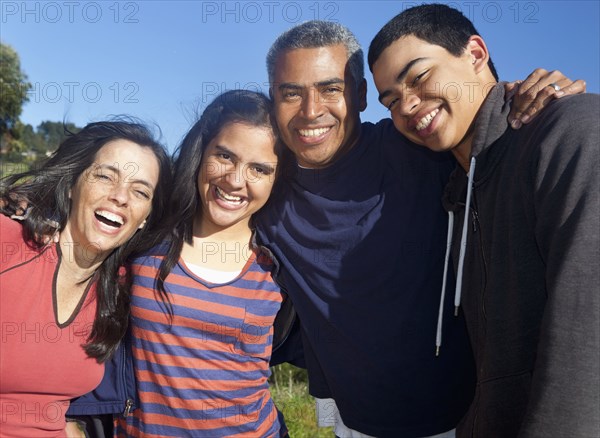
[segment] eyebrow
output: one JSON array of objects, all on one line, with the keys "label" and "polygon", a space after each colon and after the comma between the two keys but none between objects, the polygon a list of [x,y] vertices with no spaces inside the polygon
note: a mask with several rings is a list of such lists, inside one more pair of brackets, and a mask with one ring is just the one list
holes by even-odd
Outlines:
[{"label": "eyebrow", "polygon": [[[336,84],[344,84],[345,80],[337,77],[325,80],[313,83],[314,87],[320,88]],[[296,83],[291,82],[289,83],[283,83],[278,86],[279,90],[287,89],[291,89],[300,90],[305,88],[304,86]]]},{"label": "eyebrow", "polygon": [[[395,79],[395,83],[399,83],[403,81],[412,67],[416,64],[423,61],[429,59],[424,57],[414,59],[407,64],[398,74]],[[378,99],[382,104],[384,99],[392,93],[392,91],[388,89],[379,94]]]},{"label": "eyebrow", "polygon": [[[117,174],[117,175],[121,176],[123,172],[117,167],[110,165],[106,164],[102,164],[98,167],[109,170]],[[136,179],[134,180],[129,181],[133,183],[138,183],[146,186],[154,192],[155,188],[151,183],[144,179]],[[135,174],[137,172],[132,172],[134,173],[128,173],[127,176],[131,176]],[[127,166],[128,162],[124,165]]]},{"label": "eyebrow", "polygon": [[[218,152],[227,153],[227,154],[232,156],[233,159],[237,160],[238,156],[233,152],[224,146],[216,145],[215,148]],[[272,165],[271,165],[267,163],[251,162],[253,163],[248,163],[248,164],[256,166],[260,166],[274,173],[275,169]]]},{"label": "eyebrow", "polygon": [[224,146],[219,145],[215,145],[215,149],[219,152],[223,153],[227,153],[227,154],[232,156],[234,159],[238,159],[238,156],[233,152],[226,147]]}]

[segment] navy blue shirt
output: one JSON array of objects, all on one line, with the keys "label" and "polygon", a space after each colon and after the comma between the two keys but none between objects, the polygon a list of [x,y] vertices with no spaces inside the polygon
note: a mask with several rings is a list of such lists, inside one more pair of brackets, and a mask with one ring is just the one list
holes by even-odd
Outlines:
[{"label": "navy blue shirt", "polygon": [[432,152],[410,143],[395,130],[389,119],[376,124],[363,123],[360,141],[342,158],[327,168],[318,170],[293,167],[293,174],[286,174],[282,185],[257,220],[259,240],[272,250],[282,265],[278,279],[291,297],[301,322],[311,395],[322,398],[334,397],[344,422],[350,428],[379,437],[412,437],[434,435],[454,428],[467,409],[473,395],[474,371],[464,320],[452,316],[452,290],[447,291],[442,350],[439,357],[435,357],[435,338],[446,243],[447,217],[441,203],[442,191],[456,162],[450,154]]}]

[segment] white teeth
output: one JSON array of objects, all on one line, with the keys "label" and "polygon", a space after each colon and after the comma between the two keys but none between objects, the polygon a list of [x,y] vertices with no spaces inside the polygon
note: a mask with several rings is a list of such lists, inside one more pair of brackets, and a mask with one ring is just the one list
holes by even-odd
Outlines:
[{"label": "white teeth", "polygon": [[96,214],[105,218],[110,221],[123,225],[124,222],[122,217],[120,216],[105,210],[99,210],[95,212]]},{"label": "white teeth", "polygon": [[328,127],[325,127],[327,128],[309,129],[299,129],[298,131],[302,136],[309,137],[315,137],[323,134],[327,132],[332,128]]},{"label": "white teeth", "polygon": [[416,126],[416,130],[420,131],[428,127],[431,122],[435,116],[439,112],[439,108],[437,108],[422,118]]},{"label": "white teeth", "polygon": [[219,187],[215,186],[217,195],[222,199],[228,202],[242,203],[242,198],[238,196],[229,195],[221,189]]}]

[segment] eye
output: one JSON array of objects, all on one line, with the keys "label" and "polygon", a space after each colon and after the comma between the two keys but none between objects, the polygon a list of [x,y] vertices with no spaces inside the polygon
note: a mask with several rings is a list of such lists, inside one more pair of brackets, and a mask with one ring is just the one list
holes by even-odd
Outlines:
[{"label": "eye", "polygon": [[223,152],[219,152],[221,153],[217,153],[216,156],[221,159],[230,161],[231,159],[231,155],[227,153]]},{"label": "eye", "polygon": [[265,175],[268,174],[267,170],[264,168],[260,166],[252,166],[251,169],[254,173],[261,174]]},{"label": "eye", "polygon": [[334,94],[340,92],[342,92],[342,90],[340,87],[336,87],[333,86],[325,88],[323,92],[326,94]]},{"label": "eye", "polygon": [[272,174],[274,171],[272,168],[264,166],[258,165],[252,165],[251,167],[250,165],[250,170],[253,174],[262,176],[263,175],[267,176]]},{"label": "eye", "polygon": [[423,78],[428,71],[429,70],[425,70],[425,71],[417,75],[413,80],[411,85],[414,86]]},{"label": "eye", "polygon": [[149,200],[151,199],[151,195],[145,191],[143,190],[135,190],[134,192],[137,197],[147,200]]},{"label": "eye", "polygon": [[395,105],[398,101],[400,99],[395,98],[385,107],[387,107],[388,111],[392,111]]},{"label": "eye", "polygon": [[102,170],[99,170],[94,173],[93,177],[101,182],[111,182],[113,181],[113,177],[110,175],[101,171]]},{"label": "eye", "polygon": [[296,100],[301,98],[300,93],[296,90],[286,90],[282,92],[282,96],[284,100],[291,101]]},{"label": "eye", "polygon": [[269,169],[265,168],[261,166],[257,166],[256,168],[256,172],[265,175],[269,175],[273,172]]}]

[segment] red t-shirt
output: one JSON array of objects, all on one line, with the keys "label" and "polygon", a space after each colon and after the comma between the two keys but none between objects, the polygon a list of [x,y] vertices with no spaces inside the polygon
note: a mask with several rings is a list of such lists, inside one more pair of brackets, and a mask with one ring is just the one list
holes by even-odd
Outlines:
[{"label": "red t-shirt", "polygon": [[55,278],[60,262],[60,254],[55,243],[38,250],[32,249],[23,241],[21,225],[0,214],[0,437],[64,437],[65,414],[69,406],[69,400],[93,390],[101,381],[105,367],[87,356],[81,345],[85,343],[91,329],[96,309],[95,286],[89,287],[78,307],[68,321],[58,325],[55,310]]}]

